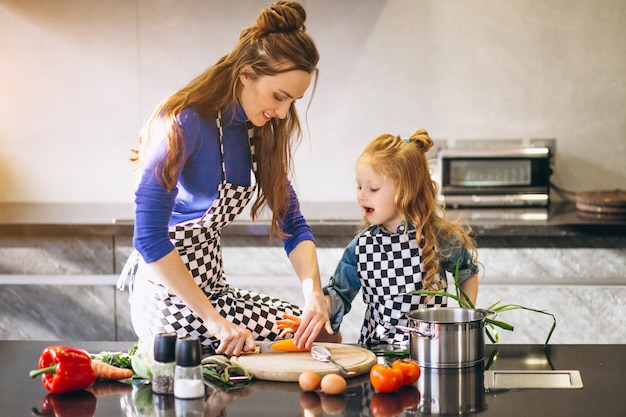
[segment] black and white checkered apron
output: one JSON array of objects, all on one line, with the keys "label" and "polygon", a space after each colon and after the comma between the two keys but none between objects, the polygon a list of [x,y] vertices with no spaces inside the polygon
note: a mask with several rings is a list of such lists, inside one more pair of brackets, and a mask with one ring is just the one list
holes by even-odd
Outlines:
[{"label": "black and white checkered apron", "polygon": [[[374,235],[368,230],[358,238],[356,248],[357,268],[361,283],[363,298],[366,305],[366,309],[359,342],[363,344],[393,343],[406,345],[409,341],[409,334],[396,330],[395,325],[410,326],[405,313],[423,307],[447,306],[447,297],[436,296],[432,297],[410,294],[414,291],[421,290],[423,273],[421,249],[415,236],[415,232],[391,234],[384,232]],[[447,287],[446,281],[437,275],[437,279],[443,292]]]},{"label": "black and white checkered apron", "polygon": [[[218,188],[218,196],[201,218],[174,225],[169,228],[169,236],[196,283],[204,292],[218,312],[228,320],[249,329],[254,339],[275,339],[279,334],[274,328],[275,321],[285,313],[299,315],[301,311],[298,306],[273,297],[233,287],[226,280],[223,269],[221,245],[221,229],[233,222],[246,206],[255,190],[255,186],[238,186],[227,182],[224,160],[223,137],[220,118],[217,118],[222,164],[222,182]],[[195,315],[178,296],[172,293],[154,276],[136,251],[123,270],[119,286],[122,290],[126,279],[131,278],[131,316],[134,329],[139,338],[151,338],[155,333],[168,332],[197,336],[205,346],[216,347],[218,340],[209,333],[201,318]],[[255,129],[249,123],[248,132],[254,173],[256,169],[252,137]]]}]

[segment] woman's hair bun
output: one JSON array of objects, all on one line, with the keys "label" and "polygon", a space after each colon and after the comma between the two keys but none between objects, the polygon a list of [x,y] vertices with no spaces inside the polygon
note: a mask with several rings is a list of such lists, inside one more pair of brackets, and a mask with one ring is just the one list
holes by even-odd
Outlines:
[{"label": "woman's hair bun", "polygon": [[262,36],[268,33],[279,32],[289,32],[297,30],[305,30],[306,11],[298,2],[290,1],[277,1],[268,8],[261,11],[256,21],[255,26],[258,36]]}]

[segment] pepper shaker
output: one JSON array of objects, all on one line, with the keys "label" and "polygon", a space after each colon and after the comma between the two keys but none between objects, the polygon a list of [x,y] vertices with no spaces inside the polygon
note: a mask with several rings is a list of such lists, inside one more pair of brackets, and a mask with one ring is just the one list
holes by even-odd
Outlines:
[{"label": "pepper shaker", "polygon": [[162,395],[153,393],[153,398],[154,417],[178,417],[175,406],[176,399],[171,395]]},{"label": "pepper shaker", "polygon": [[176,360],[174,386],[174,396],[183,399],[191,399],[204,397],[204,383],[201,365],[201,344],[199,339],[195,337],[183,337],[176,340],[175,362]]},{"label": "pepper shaker", "polygon": [[157,394],[172,394],[174,390],[175,363],[175,351],[177,336],[175,333],[161,333],[154,336],[154,348],[153,346],[154,360],[152,366],[152,391]]}]

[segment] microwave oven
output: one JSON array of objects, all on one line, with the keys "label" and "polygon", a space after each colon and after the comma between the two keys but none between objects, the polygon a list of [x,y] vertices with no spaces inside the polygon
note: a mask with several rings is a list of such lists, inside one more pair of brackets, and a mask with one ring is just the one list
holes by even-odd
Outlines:
[{"label": "microwave oven", "polygon": [[550,177],[552,173],[555,145],[555,139],[531,139],[526,141],[518,140],[464,140],[451,143],[444,142],[439,148],[437,157],[440,197],[448,207],[456,208],[473,207],[549,207]]}]

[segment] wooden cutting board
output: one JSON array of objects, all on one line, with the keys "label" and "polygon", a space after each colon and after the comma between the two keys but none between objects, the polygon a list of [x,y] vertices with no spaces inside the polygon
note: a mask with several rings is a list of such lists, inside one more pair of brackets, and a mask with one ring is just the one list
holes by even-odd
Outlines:
[{"label": "wooden cutting board", "polygon": [[[331,373],[338,373],[338,369],[333,364],[320,362],[312,358],[310,352],[279,352],[277,353],[253,353],[231,358],[232,362],[237,364],[252,372],[255,378],[263,380],[291,382],[298,381],[299,374],[306,370],[314,371],[321,376]],[[376,356],[371,351],[355,346],[333,343],[314,343],[318,345],[322,345],[329,349],[334,360],[349,370],[355,372],[354,376],[361,375],[369,371],[376,362]]]}]

